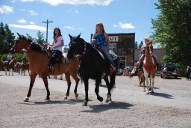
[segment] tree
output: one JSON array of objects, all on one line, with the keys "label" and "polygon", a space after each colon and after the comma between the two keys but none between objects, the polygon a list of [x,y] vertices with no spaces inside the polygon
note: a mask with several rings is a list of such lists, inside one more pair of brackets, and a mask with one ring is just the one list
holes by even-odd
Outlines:
[{"label": "tree", "polygon": [[26,36],[27,39],[32,40],[36,40],[34,38],[27,33]]},{"label": "tree", "polygon": [[138,42],[136,40],[135,45],[135,49],[139,48],[138,47]]},{"label": "tree", "polygon": [[12,33],[7,24],[4,25],[1,21],[0,26],[0,52],[1,54],[6,53],[8,53],[11,47],[14,42],[15,37],[14,34],[15,33]]},{"label": "tree", "polygon": [[138,47],[138,48],[142,48],[143,44],[143,41],[141,41]]},{"label": "tree", "polygon": [[44,34],[40,31],[38,31],[37,34],[37,40],[36,38],[37,43],[42,44],[45,42],[44,38]]},{"label": "tree", "polygon": [[165,58],[166,63],[167,62],[169,61],[183,66],[190,65],[191,63],[191,23],[191,1],[189,0],[158,0],[158,3],[155,4],[158,10],[159,8],[160,12],[160,13],[156,19],[152,21],[154,32],[152,36],[156,42],[160,43],[161,47],[166,48],[166,52],[167,54]]}]

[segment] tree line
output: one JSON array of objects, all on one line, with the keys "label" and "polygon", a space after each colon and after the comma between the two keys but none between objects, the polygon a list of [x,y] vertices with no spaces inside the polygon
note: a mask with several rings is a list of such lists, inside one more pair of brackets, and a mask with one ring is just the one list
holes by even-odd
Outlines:
[{"label": "tree line", "polygon": [[[14,42],[16,38],[16,37],[12,31],[10,30],[8,25],[1,22],[0,25],[0,54],[3,55],[1,54],[5,54],[9,53],[9,51]],[[44,35],[41,31],[38,31],[37,34],[37,38],[32,37],[28,34],[26,34],[26,37],[32,40],[35,40],[37,43],[42,44],[45,42]]]}]

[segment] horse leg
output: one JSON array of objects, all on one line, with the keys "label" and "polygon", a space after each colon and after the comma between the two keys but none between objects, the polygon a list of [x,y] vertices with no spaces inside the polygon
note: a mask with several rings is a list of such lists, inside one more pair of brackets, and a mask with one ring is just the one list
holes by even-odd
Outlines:
[{"label": "horse leg", "polygon": [[152,88],[151,93],[154,93],[154,76],[152,76]]},{"label": "horse leg", "polygon": [[88,90],[89,88],[88,85],[89,87],[88,82],[88,78],[84,79],[83,79],[85,87],[85,97],[84,106],[87,106],[88,100]]},{"label": "horse leg", "polygon": [[47,76],[43,76],[42,78],[47,92],[46,100],[50,100],[50,92],[48,86],[48,81]]},{"label": "horse leg", "polygon": [[79,81],[79,79],[77,75],[77,72],[75,72],[71,74],[74,79],[76,83],[75,87],[74,92],[76,98],[76,100],[78,96],[77,89]]},{"label": "horse leg", "polygon": [[65,73],[65,78],[67,82],[67,84],[68,86],[66,95],[64,99],[66,100],[69,95],[71,85],[70,74],[69,73]]},{"label": "horse leg", "polygon": [[110,101],[112,101],[111,96],[111,91],[110,93],[111,89],[110,84],[107,76],[105,76],[104,79],[106,83],[108,90],[106,102],[107,103]]},{"label": "horse leg", "polygon": [[145,88],[149,89],[148,88],[148,73],[147,72],[143,67],[145,80],[146,82],[146,86],[144,86],[144,92],[146,92],[146,89]]},{"label": "horse leg", "polygon": [[31,93],[35,80],[37,74],[31,74],[30,79],[30,84],[27,96],[24,101],[24,102],[28,102],[29,100],[30,95],[31,97]]},{"label": "horse leg", "polygon": [[95,92],[97,96],[97,98],[101,103],[103,100],[103,99],[99,94],[99,87],[101,83],[101,78],[97,79],[96,78],[96,83]]}]

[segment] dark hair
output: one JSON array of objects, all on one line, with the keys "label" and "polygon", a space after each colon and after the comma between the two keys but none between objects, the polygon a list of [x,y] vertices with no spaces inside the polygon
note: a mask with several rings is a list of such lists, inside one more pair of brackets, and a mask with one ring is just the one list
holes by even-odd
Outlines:
[{"label": "dark hair", "polygon": [[59,32],[59,34],[57,35],[62,36],[61,33],[61,32],[60,28],[56,27],[55,29],[54,27],[54,32],[53,36],[54,40],[56,35],[55,32],[57,29]]}]

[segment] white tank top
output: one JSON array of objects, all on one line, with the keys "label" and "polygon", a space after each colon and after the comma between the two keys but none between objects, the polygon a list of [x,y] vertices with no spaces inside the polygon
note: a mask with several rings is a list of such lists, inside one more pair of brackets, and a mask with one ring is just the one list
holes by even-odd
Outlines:
[{"label": "white tank top", "polygon": [[[57,37],[56,42],[55,41],[54,39],[53,45],[56,46],[60,45],[63,40],[62,36],[61,36]],[[63,46],[61,46],[57,48],[54,48],[54,50],[57,50],[62,52],[62,50]]]}]

